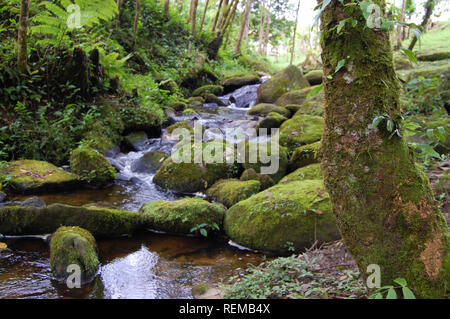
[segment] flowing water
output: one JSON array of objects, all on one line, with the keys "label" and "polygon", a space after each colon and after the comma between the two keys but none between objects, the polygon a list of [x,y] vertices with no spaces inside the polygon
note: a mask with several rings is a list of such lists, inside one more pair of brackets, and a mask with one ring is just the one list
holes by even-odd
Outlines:
[{"label": "flowing water", "polygon": [[[141,232],[130,237],[98,241],[99,257],[101,264],[98,274],[93,282],[79,289],[70,289],[52,280],[49,264],[49,247],[45,236],[17,237],[0,238],[11,250],[0,253],[0,298],[191,298],[190,290],[193,285],[207,283],[213,286],[218,284],[221,280],[238,273],[250,263],[259,264],[264,256],[228,244],[201,238],[171,236],[147,232]],[[154,172],[139,169],[139,162],[146,153],[156,151],[170,153],[175,143],[168,138],[164,130],[160,138],[149,139],[139,145],[138,150],[129,153],[111,152],[107,157],[119,172],[118,177],[114,186],[103,190],[85,190],[39,195],[47,204],[58,203],[80,206],[85,204],[102,202],[120,209],[137,212],[144,203],[157,200],[175,200],[185,195],[174,193],[160,188],[153,183]],[[239,89],[220,98],[228,107],[220,107],[214,104],[208,104],[195,108],[198,114],[187,116],[173,116],[171,121],[198,120],[208,129],[213,129],[205,136],[205,140],[214,139],[228,128],[255,128],[258,118],[246,116],[247,109],[255,104],[258,85],[251,85]],[[17,200],[23,200],[25,196],[17,196]]]}]

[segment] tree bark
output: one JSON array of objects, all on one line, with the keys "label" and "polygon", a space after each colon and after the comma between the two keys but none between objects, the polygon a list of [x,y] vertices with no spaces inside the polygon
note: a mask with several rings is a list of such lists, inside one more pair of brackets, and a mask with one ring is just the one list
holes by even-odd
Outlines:
[{"label": "tree bark", "polygon": [[169,16],[170,0],[165,0],[164,3],[164,12],[167,18]]},{"label": "tree bark", "polygon": [[295,52],[295,46],[296,34],[298,22],[298,18],[299,14],[300,6],[301,1],[299,0],[298,3],[298,7],[297,7],[295,23],[292,38],[291,54],[290,61],[290,65],[294,64],[293,63]]},{"label": "tree bark", "polygon": [[223,3],[224,0],[220,0],[219,4],[215,17],[214,22],[213,20],[212,32],[215,32],[218,21],[221,11]]},{"label": "tree bark", "polygon": [[29,10],[30,0],[22,0],[21,3],[20,14],[19,19],[18,40],[17,44],[18,48],[18,53],[17,64],[20,71],[24,73],[26,70],[28,62],[27,49],[27,35],[29,15]]},{"label": "tree bark", "polygon": [[[196,16],[197,12],[198,0],[191,0],[190,11],[191,32],[192,37],[195,37],[196,31]],[[190,40],[188,46],[188,51],[191,52],[192,48],[192,40]]]},{"label": "tree bark", "polygon": [[236,55],[241,53],[241,51],[242,42],[244,35],[249,19],[250,13],[251,8],[252,0],[247,0],[245,9],[241,22],[241,26],[240,30],[234,51]]},{"label": "tree bark", "polygon": [[[425,32],[427,26],[433,12],[436,2],[435,0],[427,0],[427,1],[424,6],[425,10],[425,14],[422,22],[420,28],[421,33]],[[414,35],[413,39],[412,40],[408,49],[412,51],[414,48],[418,40],[418,38]]]},{"label": "tree bark", "polygon": [[259,38],[258,53],[261,55],[263,55],[263,48],[264,34],[265,26],[266,8],[266,0],[262,0],[261,17],[260,21]]},{"label": "tree bark", "polygon": [[140,2],[140,0],[136,0],[135,5],[135,16],[134,20],[133,39],[133,49],[135,48],[137,39],[137,33],[138,25],[140,14],[141,7]]},{"label": "tree bark", "polygon": [[[399,98],[400,85],[394,69],[392,52],[388,32],[369,28],[362,22],[353,27],[346,23],[345,31],[338,34],[335,27],[344,19],[351,18],[364,21],[363,14],[358,7],[344,6],[337,0],[332,0],[321,16],[322,50],[325,90],[325,127],[322,143],[322,167],[325,183],[330,195],[337,224],[346,245],[355,259],[364,279],[368,277],[367,266],[375,263],[381,267],[381,285],[392,285],[395,278],[403,277],[418,298],[443,298],[450,285],[450,235],[445,218],[440,211],[427,178],[421,168],[416,164],[404,138],[388,132],[386,119],[375,128],[372,127],[373,118],[386,113],[397,127],[401,120],[401,111]],[[336,73],[336,67],[343,58],[346,65]],[[385,13],[385,0],[374,0],[378,4]]]},{"label": "tree bark", "polygon": [[266,12],[266,20],[264,33],[263,48],[263,55],[266,56],[267,56],[267,49],[269,41],[270,28],[271,22],[271,12],[270,12],[272,5],[272,0],[269,0],[269,4],[267,9]]}]

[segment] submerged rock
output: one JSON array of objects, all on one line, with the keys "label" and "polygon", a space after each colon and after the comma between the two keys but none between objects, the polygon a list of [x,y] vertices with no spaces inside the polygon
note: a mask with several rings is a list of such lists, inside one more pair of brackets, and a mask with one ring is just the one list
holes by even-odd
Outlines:
[{"label": "submerged rock", "polygon": [[81,185],[79,178],[74,174],[65,171],[47,162],[31,160],[22,160],[18,161],[13,161],[8,163],[4,173],[9,175],[10,179],[7,186],[13,191],[28,194],[56,191],[71,190]]},{"label": "submerged rock", "polygon": [[20,206],[37,207],[42,207],[46,206],[45,200],[44,202],[41,198],[40,198],[36,196],[34,197],[32,197],[25,200],[20,204]]},{"label": "submerged rock", "polygon": [[86,229],[92,233],[95,237],[116,237],[127,234],[131,234],[142,226],[142,221],[137,213],[111,209],[84,207],[78,207],[60,204],[54,204],[44,207],[32,207],[10,206],[0,207],[0,233],[6,235],[36,235],[52,233],[62,225],[69,226],[78,226]]},{"label": "submerged rock", "polygon": [[144,172],[153,173],[157,171],[162,165],[163,161],[169,157],[170,155],[164,152],[158,151],[153,151],[145,154],[131,165],[131,170],[134,172]]},{"label": "submerged rock", "polygon": [[225,216],[224,227],[226,234],[235,242],[248,248],[279,253],[287,253],[292,249],[298,251],[311,246],[315,241],[322,242],[332,241],[340,238],[332,210],[329,196],[320,180],[306,180],[276,185],[243,201],[238,203],[230,208]]},{"label": "submerged rock", "polygon": [[148,139],[148,137],[146,133],[142,131],[137,131],[139,132],[135,132],[131,133],[124,137],[124,141],[127,146],[136,151],[141,151],[145,145],[145,144]]},{"label": "submerged rock", "polygon": [[117,175],[115,168],[110,163],[101,153],[89,147],[81,146],[72,151],[70,158],[70,165],[72,172],[78,175],[91,186],[96,187],[104,187],[108,186],[113,182]]},{"label": "submerged rock", "polygon": [[298,67],[291,65],[282,71],[276,74],[271,78],[266,81],[260,85],[258,89],[257,103],[273,103],[280,97],[287,92],[291,90],[304,88],[310,86],[310,85],[303,75],[302,71]]},{"label": "submerged rock", "polygon": [[57,229],[58,230],[54,233],[50,242],[50,264],[53,275],[58,281],[62,282],[66,281],[69,276],[73,271],[73,269],[68,271],[68,266],[73,265],[79,265],[81,272],[81,283],[89,283],[95,276],[99,266],[99,262],[97,254],[97,246],[94,237],[86,230],[76,226],[68,227],[63,226]]},{"label": "submerged rock", "polygon": [[318,141],[322,138],[324,127],[324,119],[318,116],[302,115],[296,115],[290,119],[282,124],[278,133],[280,145],[286,147],[292,151],[296,148],[303,145],[313,143]]},{"label": "submerged rock", "polygon": [[222,229],[223,219],[226,209],[223,205],[210,203],[202,199],[196,198],[186,198],[175,201],[154,201],[143,205],[139,212],[144,221],[146,227],[157,231],[161,231],[173,234],[181,234],[186,235],[190,234],[207,236],[218,233]]},{"label": "submerged rock", "polygon": [[253,180],[243,181],[236,179],[223,179],[225,180],[220,180],[207,190],[206,193],[209,198],[215,201],[223,204],[227,207],[231,207],[238,202],[246,199],[260,191],[261,183],[257,180]]}]

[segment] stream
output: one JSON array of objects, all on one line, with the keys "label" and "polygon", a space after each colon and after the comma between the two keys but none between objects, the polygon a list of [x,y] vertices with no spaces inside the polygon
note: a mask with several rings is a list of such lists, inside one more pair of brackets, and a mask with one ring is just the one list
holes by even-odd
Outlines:
[{"label": "stream", "polygon": [[[69,298],[110,299],[127,298],[139,299],[146,298],[157,299],[192,298],[191,289],[195,284],[205,283],[215,286],[223,280],[242,271],[249,263],[256,265],[262,262],[264,258],[261,254],[238,248],[237,246],[201,238],[173,236],[148,232],[139,232],[132,237],[98,240],[100,267],[98,274],[91,283],[78,289],[69,289],[53,280],[49,264],[49,248],[45,236],[5,237],[0,239],[7,244],[10,251],[0,253],[0,298]],[[161,189],[152,182],[154,174],[144,170],[137,169],[139,160],[147,153],[158,150],[170,153],[175,143],[167,138],[167,133],[163,130],[161,137],[147,140],[140,144],[137,150],[127,153],[121,153],[119,149],[106,155],[119,172],[114,187],[101,190],[82,189],[75,191],[39,195],[47,204],[58,203],[80,206],[94,202],[107,204],[119,209],[137,212],[144,203],[157,200],[174,200],[187,196]],[[206,104],[194,108],[198,114],[186,116],[173,116],[170,121],[198,120],[207,128],[214,128],[222,132],[227,128],[254,128],[259,118],[246,115],[248,108],[254,106],[258,84],[243,87],[219,98],[228,106],[222,108],[215,104]],[[16,195],[16,200],[23,200],[28,197]],[[211,139],[215,137],[213,132],[207,139]],[[191,194],[199,196],[203,194]]]}]

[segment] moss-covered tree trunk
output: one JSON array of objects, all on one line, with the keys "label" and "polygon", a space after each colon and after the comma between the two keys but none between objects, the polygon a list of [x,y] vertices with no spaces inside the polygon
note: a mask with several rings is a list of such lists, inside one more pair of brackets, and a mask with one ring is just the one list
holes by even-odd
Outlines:
[{"label": "moss-covered tree trunk", "polygon": [[28,63],[27,56],[27,36],[29,12],[30,0],[22,0],[21,3],[20,14],[19,19],[18,42],[17,40],[18,54],[17,63],[19,68],[21,72],[25,72]]},{"label": "moss-covered tree trunk", "polygon": [[[367,27],[361,9],[356,5],[343,6],[339,0],[333,0],[322,14],[322,57],[325,76],[325,130],[322,142],[322,165],[326,185],[331,197],[339,229],[347,246],[355,259],[364,278],[368,275],[366,271],[369,264],[378,264],[381,269],[381,285],[393,284],[393,279],[404,277],[418,297],[444,297],[450,282],[450,236],[445,219],[439,209],[428,180],[423,171],[417,166],[404,138],[388,133],[386,120],[373,129],[371,124],[374,118],[385,113],[397,124],[400,120],[399,83],[394,68],[389,33]],[[359,22],[354,28],[349,22],[339,33],[336,27],[343,19],[353,18]],[[384,0],[375,0],[383,12],[385,8]],[[345,59],[345,65],[336,72],[339,62]]]}]

